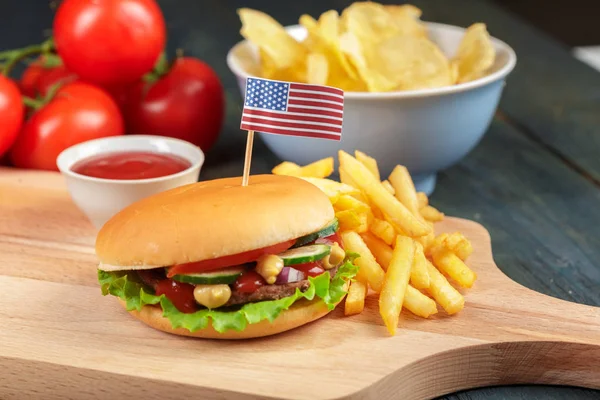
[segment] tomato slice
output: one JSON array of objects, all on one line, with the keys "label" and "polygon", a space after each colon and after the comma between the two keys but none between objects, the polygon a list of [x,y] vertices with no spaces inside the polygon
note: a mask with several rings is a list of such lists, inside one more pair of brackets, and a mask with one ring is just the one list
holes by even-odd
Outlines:
[{"label": "tomato slice", "polygon": [[278,254],[288,249],[294,244],[295,240],[291,240],[279,244],[228,256],[196,262],[175,265],[168,270],[167,276],[172,277],[178,274],[187,274],[204,272],[218,269],[230,266],[239,265],[257,260],[261,256],[267,254]]}]

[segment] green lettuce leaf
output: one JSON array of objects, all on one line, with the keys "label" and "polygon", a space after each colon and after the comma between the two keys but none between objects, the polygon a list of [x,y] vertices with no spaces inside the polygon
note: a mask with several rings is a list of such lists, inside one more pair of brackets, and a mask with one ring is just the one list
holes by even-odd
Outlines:
[{"label": "green lettuce leaf", "polygon": [[129,279],[126,271],[112,272],[98,271],[98,277],[103,295],[111,294],[125,301],[127,310],[141,310],[143,306],[160,304],[163,310],[163,316],[169,319],[173,328],[184,328],[192,332],[206,328],[210,322],[217,332],[224,332],[228,330],[243,331],[248,324],[257,323],[265,319],[273,322],[283,310],[287,309],[295,302],[300,299],[312,300],[316,297],[320,298],[331,311],[346,293],[344,289],[345,282],[351,280],[356,274],[359,268],[351,262],[356,257],[352,254],[352,257],[348,256],[344,264],[338,268],[336,275],[331,279],[329,271],[316,277],[309,277],[309,287],[304,293],[297,289],[293,295],[282,299],[245,304],[240,309],[233,311],[223,311],[203,309],[196,312],[187,314],[180,312],[166,296],[162,295],[158,296],[153,294],[141,283],[134,279]]}]

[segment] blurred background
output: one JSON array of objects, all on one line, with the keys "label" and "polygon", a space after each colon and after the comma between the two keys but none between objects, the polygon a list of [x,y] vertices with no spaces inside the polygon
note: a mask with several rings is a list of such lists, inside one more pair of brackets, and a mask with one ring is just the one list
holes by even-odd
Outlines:
[{"label": "blurred background", "polygon": [[[600,0],[492,0],[573,49],[576,55],[590,62],[596,62],[596,66],[600,69],[600,29],[597,24],[600,13]],[[210,33],[210,27],[197,25],[193,18],[208,13],[214,15],[214,22],[218,24],[222,20],[236,19],[238,17],[223,14],[223,5],[227,5],[228,10],[234,2],[237,7],[245,6],[258,8],[268,12],[277,17],[278,11],[290,7],[289,2],[274,0],[157,0],[162,8],[168,23],[170,47],[181,47],[197,56],[211,52],[210,43],[202,41],[202,37]],[[0,0],[0,49],[18,47],[41,41],[50,31],[53,9],[61,0]],[[297,2],[299,6],[298,17],[302,13],[301,9],[317,10],[320,0],[305,0]],[[467,0],[437,0],[453,8],[460,7],[469,7],[472,2]],[[338,10],[347,6],[352,1],[338,0]],[[423,20],[436,18],[425,11]],[[280,21],[286,23],[293,23],[298,21]],[[418,0],[414,0],[414,4],[418,5]]]},{"label": "blurred background", "polygon": [[[208,63],[218,74],[225,88],[226,104],[226,121],[217,144],[207,155],[206,167],[219,164],[219,175],[237,174],[240,169],[239,149],[243,147],[245,139],[239,132],[240,95],[234,78],[226,64],[226,51],[241,39],[239,17],[230,10],[242,7],[251,7],[268,13],[283,25],[295,24],[304,12],[316,16],[328,9],[320,0],[286,1],[276,0],[157,0],[167,21],[168,43],[168,55],[172,59],[177,49],[182,49],[186,55],[194,56]],[[511,34],[511,28],[502,25],[505,17],[485,11],[483,5],[487,2],[499,4],[503,9],[497,13],[515,15],[528,24],[531,30],[541,31],[560,42],[577,57],[600,70],[600,31],[597,27],[597,19],[600,14],[600,0],[432,0],[428,1],[415,0],[407,2],[423,9],[422,20],[466,26],[476,22],[486,22],[491,35],[503,30],[500,38],[510,45],[518,44],[519,38]],[[50,35],[54,11],[61,0],[0,0],[0,50],[22,47],[34,43],[39,43]],[[522,43],[516,50],[521,61],[526,63],[523,52],[529,52],[532,56],[543,49],[531,48],[536,44]],[[273,159],[254,159],[253,164],[259,170],[266,170],[278,161],[273,155]],[[336,0],[334,4],[339,11],[351,4],[352,0]],[[204,173],[204,179],[216,178],[209,167]],[[24,67],[22,63],[11,75],[18,78]],[[257,151],[265,144],[260,141],[254,145]],[[534,68],[544,68],[543,63]],[[517,63],[517,70],[523,67]],[[398,4],[408,3],[398,0]]]}]

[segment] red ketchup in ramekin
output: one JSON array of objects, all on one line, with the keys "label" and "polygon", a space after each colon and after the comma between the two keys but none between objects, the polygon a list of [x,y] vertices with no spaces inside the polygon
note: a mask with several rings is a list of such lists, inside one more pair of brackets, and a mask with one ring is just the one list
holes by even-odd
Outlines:
[{"label": "red ketchup in ramekin", "polygon": [[119,180],[131,180],[156,178],[175,174],[188,169],[192,164],[187,160],[176,155],[161,153],[141,151],[123,151],[106,153],[89,157],[76,162],[71,168],[73,172],[90,177]]}]

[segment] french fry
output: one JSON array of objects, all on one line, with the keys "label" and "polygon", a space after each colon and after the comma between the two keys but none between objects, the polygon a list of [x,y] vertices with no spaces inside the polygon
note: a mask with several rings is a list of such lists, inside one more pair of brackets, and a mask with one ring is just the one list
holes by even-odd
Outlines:
[{"label": "french fry", "polygon": [[363,192],[358,189],[357,188],[358,192],[354,194],[351,194],[351,196],[360,201],[366,204],[371,208],[371,206],[370,202],[368,198]]},{"label": "french fry", "polygon": [[426,206],[420,209],[420,214],[427,220],[433,222],[438,222],[443,220],[444,216],[445,215],[435,208],[429,205]]},{"label": "french fry", "polygon": [[451,315],[461,311],[464,307],[464,297],[451,285],[443,274],[441,273],[427,260],[427,268],[430,278],[430,285],[427,290],[431,295],[442,307],[447,313]]},{"label": "french fry", "polygon": [[384,215],[381,211],[369,198],[369,197],[364,194],[363,193],[363,197],[367,200],[366,201],[370,208],[374,217],[380,219],[384,219]]},{"label": "french fry", "polygon": [[363,214],[359,214],[360,224],[355,230],[355,232],[360,233],[364,233],[368,231],[369,229],[369,213],[361,213]]},{"label": "french fry", "polygon": [[367,293],[367,285],[359,280],[353,280],[350,285],[346,298],[345,303],[344,314],[348,316],[361,313],[364,309],[365,297]]},{"label": "french fry", "polygon": [[361,218],[360,214],[359,214],[353,210],[344,210],[334,213],[337,219],[339,224],[339,231],[350,231],[357,230],[362,227],[363,221]]},{"label": "french fry", "polygon": [[474,250],[470,241],[466,239],[465,240],[460,242],[454,249],[455,254],[463,261],[464,261],[472,254]]},{"label": "french fry", "polygon": [[342,240],[347,251],[354,252],[360,254],[360,257],[355,260],[355,263],[359,268],[357,279],[367,282],[374,291],[378,293],[381,291],[385,276],[385,272],[375,259],[368,247],[362,239],[356,232],[351,231],[341,232]]},{"label": "french fry", "polygon": [[339,165],[338,171],[340,176],[340,182],[342,183],[353,187],[359,189],[360,187],[354,180],[343,166]]},{"label": "french fry", "polygon": [[451,234],[443,233],[437,236],[430,245],[429,250],[425,253],[431,255],[433,248],[442,247],[452,252],[458,256],[462,261],[466,260],[473,252],[473,248],[471,243],[461,232],[456,232]]},{"label": "french fry", "polygon": [[405,308],[416,316],[427,318],[438,312],[437,303],[449,314],[455,314],[464,308],[465,298],[449,281],[451,277],[459,285],[467,288],[472,286],[478,276],[463,262],[473,253],[473,245],[461,232],[435,234],[434,223],[443,220],[444,214],[430,205],[426,193],[416,191],[412,178],[405,166],[397,165],[387,179],[382,181],[376,159],[356,150],[354,156],[339,150],[339,182],[326,178],[334,171],[334,159],[330,157],[302,166],[289,162],[282,162],[272,170],[272,174],[295,176],[312,183],[327,195],[334,208],[346,250],[361,255],[354,261],[360,270],[349,286],[344,308],[345,315],[359,314],[364,310],[366,297],[370,288],[379,294],[379,311],[388,330],[393,336],[396,332],[401,312]]},{"label": "french fry", "polygon": [[425,247],[425,253],[427,256],[431,256],[433,249],[439,247],[443,247],[445,246],[445,242],[449,235],[448,233],[442,233],[437,236],[435,236],[429,247]]},{"label": "french fry", "polygon": [[381,182],[384,188],[393,195],[395,194],[395,190],[394,188],[388,180],[385,180]]},{"label": "french fry", "polygon": [[388,216],[393,226],[411,237],[415,237],[427,235],[431,230],[429,226],[420,220],[415,216],[401,203],[382,186],[380,181],[375,178],[364,165],[344,151],[339,151],[340,165],[347,170],[353,181],[357,183],[362,190],[366,193],[369,198],[382,212]]},{"label": "french fry", "polygon": [[415,251],[414,262],[412,266],[411,272],[411,276],[410,280],[412,285],[417,289],[424,289],[428,288],[430,284],[430,280],[426,264],[427,261],[423,250],[423,246],[417,241],[415,244]]},{"label": "french fry", "polygon": [[413,239],[403,236],[396,237],[396,243],[388,269],[385,274],[385,278],[379,299],[379,307],[382,318],[387,328],[391,335],[395,335],[396,330],[410,277],[410,273],[414,258],[415,249]]},{"label": "french fry", "polygon": [[426,221],[426,222],[431,228],[431,232],[427,235],[416,238],[414,239],[417,241],[422,244],[425,254],[429,254],[429,250],[431,246],[435,239],[434,225],[432,222]]},{"label": "french fry", "polygon": [[379,182],[380,179],[380,175],[377,163],[377,161],[373,158],[360,151],[356,150],[355,153],[355,158],[365,166],[373,175]]},{"label": "french fry", "polygon": [[408,285],[405,295],[404,299],[403,306],[412,313],[423,318],[427,318],[432,315],[438,312],[436,304],[434,300],[433,300],[410,285]]},{"label": "french fry", "polygon": [[386,221],[391,225],[394,227],[395,232],[399,235],[405,236],[409,236],[408,234],[398,227],[399,226],[394,225],[392,220],[388,215],[384,215],[383,217],[385,221]]},{"label": "french fry", "polygon": [[361,234],[361,236],[373,255],[380,266],[386,271],[391,260],[393,251],[391,247],[389,246],[379,238],[369,232]]},{"label": "french fry", "polygon": [[343,194],[345,195],[341,195],[335,205],[336,210],[352,210],[358,213],[366,213],[370,212],[370,208],[368,204],[363,202],[347,194]]},{"label": "french fry", "polygon": [[427,195],[423,192],[417,192],[417,196],[418,206],[419,210],[429,204],[429,201]]},{"label": "french fry", "polygon": [[477,277],[474,271],[473,271],[455,254],[442,246],[437,246],[432,249],[433,264],[463,287],[470,288],[473,284]]},{"label": "french fry", "polygon": [[302,171],[300,166],[292,162],[284,161],[272,169],[272,174],[279,175],[297,176],[301,176],[301,171]]},{"label": "french fry", "polygon": [[299,177],[302,179],[313,184],[323,191],[329,198],[337,200],[341,196],[345,194],[354,194],[359,193],[359,190],[353,187],[333,180],[321,178],[305,177]]},{"label": "french fry", "polygon": [[467,259],[473,252],[473,248],[471,243],[463,234],[459,232],[454,233],[450,234],[445,238],[444,245],[458,256],[463,261]]},{"label": "french fry", "polygon": [[302,167],[301,168],[301,176],[307,177],[320,178],[325,178],[332,174],[334,170],[334,161],[333,157],[328,157]]},{"label": "french fry", "polygon": [[389,180],[395,191],[395,196],[412,214],[416,216],[420,215],[419,212],[417,194],[413,181],[407,168],[398,164],[389,176]]},{"label": "french fry", "polygon": [[369,227],[370,232],[371,232],[382,240],[388,245],[393,245],[396,235],[396,233],[392,225],[387,221],[376,218],[374,218]]}]

